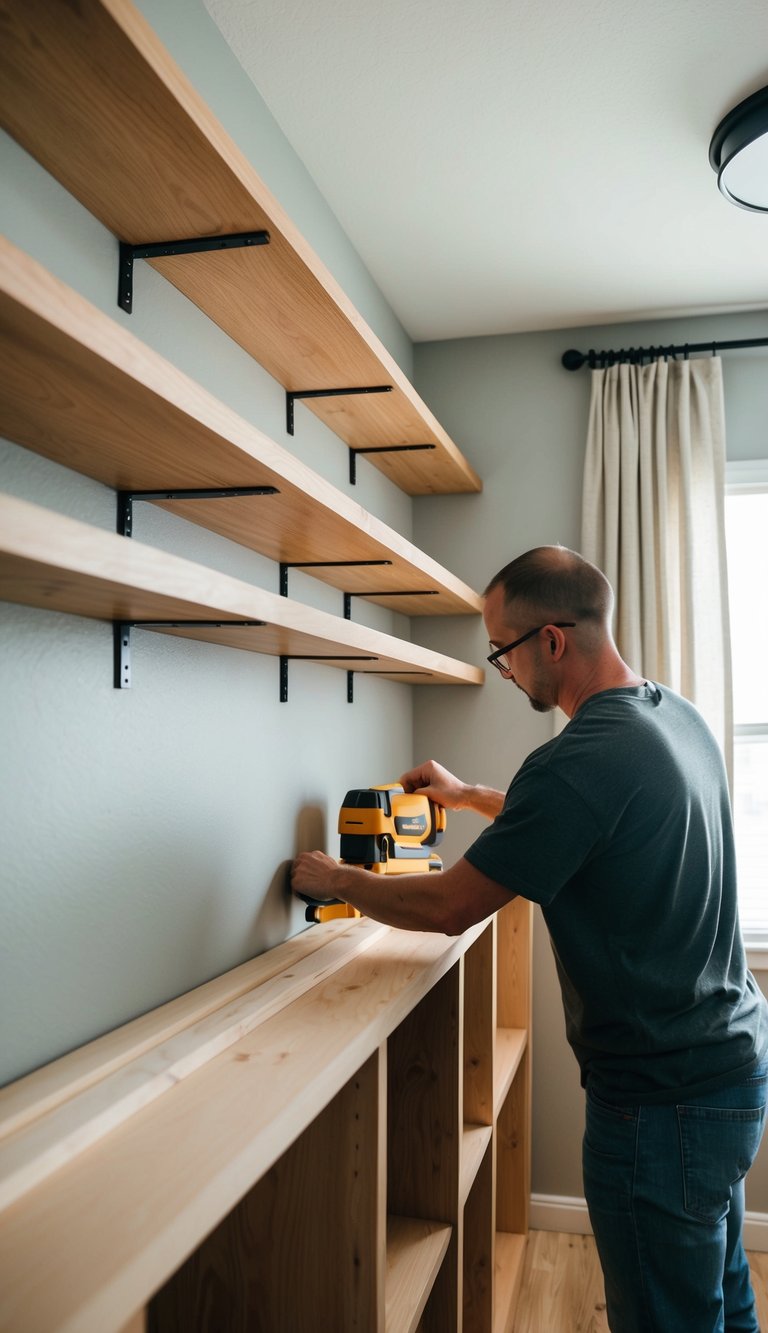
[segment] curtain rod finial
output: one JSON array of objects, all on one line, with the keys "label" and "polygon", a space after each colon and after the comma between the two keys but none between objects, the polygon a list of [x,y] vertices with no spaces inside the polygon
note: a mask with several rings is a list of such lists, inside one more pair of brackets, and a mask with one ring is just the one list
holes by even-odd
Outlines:
[{"label": "curtain rod finial", "polygon": [[561,360],[562,365],[568,370],[573,371],[580,369],[588,359],[586,355],[574,349],[570,349],[563,353]]}]

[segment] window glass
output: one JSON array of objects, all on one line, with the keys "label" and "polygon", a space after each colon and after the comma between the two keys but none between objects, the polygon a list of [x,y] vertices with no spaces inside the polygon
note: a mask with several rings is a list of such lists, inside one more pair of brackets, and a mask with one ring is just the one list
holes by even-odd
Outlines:
[{"label": "window glass", "polygon": [[733,801],[739,877],[740,914],[747,941],[768,940],[768,689],[768,621],[766,591],[768,587],[768,465],[755,465],[756,480],[745,482],[743,470],[740,481],[726,495],[726,536],[728,560],[734,709],[734,780]]}]

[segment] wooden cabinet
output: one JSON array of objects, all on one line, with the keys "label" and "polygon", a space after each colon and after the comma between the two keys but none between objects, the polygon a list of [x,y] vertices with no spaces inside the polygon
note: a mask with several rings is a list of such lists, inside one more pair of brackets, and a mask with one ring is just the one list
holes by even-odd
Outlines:
[{"label": "wooden cabinet", "polygon": [[458,939],[392,930],[367,920],[326,923],[0,1092],[0,1221],[0,1325],[5,1333],[56,1330],[101,1333],[145,1327],[153,1333],[349,1332],[428,1330],[499,1333],[511,1327],[527,1229],[530,1116],[530,905],[520,898]]}]

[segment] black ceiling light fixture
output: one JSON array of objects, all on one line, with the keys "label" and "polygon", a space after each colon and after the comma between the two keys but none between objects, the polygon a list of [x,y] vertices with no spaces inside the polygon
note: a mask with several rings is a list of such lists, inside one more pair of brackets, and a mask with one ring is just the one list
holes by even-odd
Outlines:
[{"label": "black ceiling light fixture", "polygon": [[731,202],[750,211],[768,213],[768,86],[748,97],[729,112],[719,124],[711,140],[709,151],[709,161],[718,178],[718,186],[725,197]]}]

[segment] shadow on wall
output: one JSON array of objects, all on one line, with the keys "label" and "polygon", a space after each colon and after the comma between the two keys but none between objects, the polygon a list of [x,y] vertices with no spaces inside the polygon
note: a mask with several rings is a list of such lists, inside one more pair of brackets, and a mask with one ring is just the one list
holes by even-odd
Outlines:
[{"label": "shadow on wall", "polygon": [[[260,898],[250,931],[250,938],[258,942],[259,952],[278,944],[307,926],[304,917],[304,905],[294,898],[290,889],[290,859],[279,863],[265,893]],[[294,856],[300,852],[327,848],[327,810],[322,806],[306,805],[297,814],[294,844]]]}]

